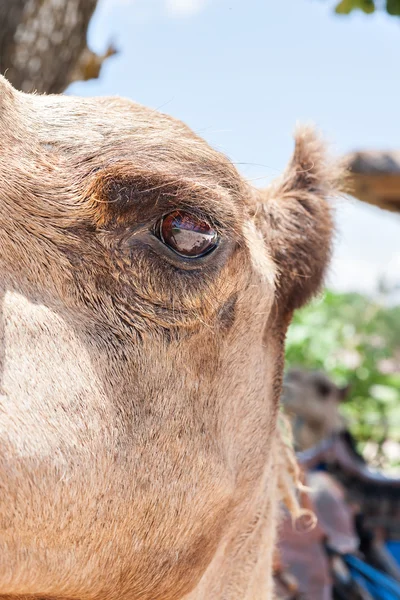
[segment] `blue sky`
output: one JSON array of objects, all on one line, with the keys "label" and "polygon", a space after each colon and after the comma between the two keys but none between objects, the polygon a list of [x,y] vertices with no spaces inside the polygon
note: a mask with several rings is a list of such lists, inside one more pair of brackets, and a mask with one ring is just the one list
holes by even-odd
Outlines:
[{"label": "blue sky", "polygon": [[[292,134],[296,121],[313,122],[322,130],[335,152],[341,153],[356,149],[400,149],[400,21],[381,14],[368,17],[358,12],[346,18],[335,17],[330,0],[101,0],[89,30],[89,46],[101,53],[112,40],[121,52],[105,64],[99,81],[72,84],[68,92],[80,95],[120,95],[161,110],[183,120],[213,145],[227,154],[245,176],[261,186],[266,184],[284,168],[293,147]],[[383,276],[393,282],[400,280],[400,218],[352,200],[342,199],[337,206],[337,234],[334,258],[328,283],[336,289],[374,291],[378,277]]]}]

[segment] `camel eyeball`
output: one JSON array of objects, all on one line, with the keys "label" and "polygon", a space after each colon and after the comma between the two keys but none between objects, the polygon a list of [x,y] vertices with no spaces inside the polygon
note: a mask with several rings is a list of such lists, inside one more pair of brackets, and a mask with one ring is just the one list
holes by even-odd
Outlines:
[{"label": "camel eyeball", "polygon": [[219,237],[215,229],[206,221],[190,213],[182,211],[174,211],[161,219],[159,226],[159,233],[161,241],[179,255],[192,259],[199,258],[214,251],[218,245]]}]

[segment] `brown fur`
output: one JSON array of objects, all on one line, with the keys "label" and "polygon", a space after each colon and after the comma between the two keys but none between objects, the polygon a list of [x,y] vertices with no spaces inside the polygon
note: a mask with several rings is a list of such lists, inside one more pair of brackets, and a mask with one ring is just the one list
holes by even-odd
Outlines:
[{"label": "brown fur", "polygon": [[[329,255],[332,223],[327,197],[335,193],[336,171],[326,162],[323,146],[309,129],[297,132],[295,155],[285,176],[266,191],[253,190],[240,176],[230,162],[176,120],[119,98],[80,99],[69,97],[23,95],[0,78],[0,263],[4,293],[0,436],[0,598],[34,598],[82,600],[212,600],[252,600],[272,598],[271,575],[280,470],[285,469],[277,423],[285,334],[292,312],[318,290]],[[180,260],[150,232],[161,215],[179,208],[194,212],[214,223],[222,240],[217,250],[199,261]]]}]

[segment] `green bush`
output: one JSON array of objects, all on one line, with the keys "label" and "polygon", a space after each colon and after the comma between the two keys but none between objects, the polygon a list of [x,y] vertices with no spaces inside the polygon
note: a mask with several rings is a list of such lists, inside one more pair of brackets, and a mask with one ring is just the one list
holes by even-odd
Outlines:
[{"label": "green bush", "polygon": [[326,290],[324,296],[296,313],[288,333],[286,354],[287,366],[300,366],[312,369],[321,369],[328,373],[336,383],[342,385],[349,382],[352,386],[348,401],[343,405],[343,411],[348,418],[351,431],[362,446],[366,441],[373,441],[381,447],[385,440],[389,439],[400,442],[400,306],[389,307],[356,293],[341,294]]}]

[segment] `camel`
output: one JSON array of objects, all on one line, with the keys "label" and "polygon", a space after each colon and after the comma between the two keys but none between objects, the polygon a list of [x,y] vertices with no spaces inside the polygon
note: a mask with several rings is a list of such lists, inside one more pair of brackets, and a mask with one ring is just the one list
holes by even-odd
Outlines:
[{"label": "camel", "polygon": [[344,418],[340,412],[340,404],[349,396],[350,384],[342,387],[336,385],[325,373],[317,371],[310,371],[293,368],[288,371],[285,379],[284,390],[282,397],[282,401],[285,412],[291,417],[295,444],[298,450],[306,450],[315,446],[323,440],[346,429],[347,425]]},{"label": "camel", "polygon": [[337,194],[343,173],[326,155],[325,145],[311,128],[298,128],[293,156],[285,173],[266,189],[257,190],[244,180],[231,162],[177,120],[124,99],[31,95],[18,92],[0,77],[0,255],[2,290],[0,437],[1,441],[0,550],[0,599],[73,600],[262,600],[273,598],[272,563],[279,499],[294,486],[295,470],[277,425],[282,379],[285,334],[293,312],[320,289],[331,250],[332,215],[330,198]]}]

